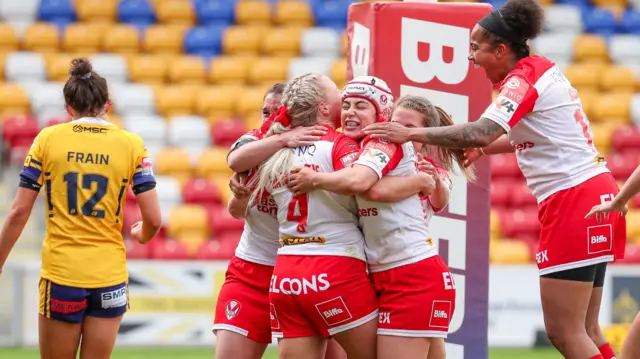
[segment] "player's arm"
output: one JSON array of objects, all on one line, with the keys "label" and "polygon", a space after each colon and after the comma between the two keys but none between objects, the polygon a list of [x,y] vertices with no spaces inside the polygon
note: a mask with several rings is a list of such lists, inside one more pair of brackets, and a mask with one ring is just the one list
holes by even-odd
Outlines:
[{"label": "player's arm", "polygon": [[515,148],[511,144],[507,134],[501,136],[496,140],[492,143],[487,146],[482,148],[483,154],[488,155],[498,154],[505,153],[511,153],[515,152]]},{"label": "player's arm", "polygon": [[140,147],[138,155],[136,157],[136,167],[132,179],[132,189],[136,197],[136,201],[140,210],[142,219],[141,229],[139,233],[132,231],[132,237],[136,238],[142,244],[148,243],[158,232],[162,225],[162,220],[156,187],[156,180],[153,173],[151,159],[140,138]]},{"label": "player's arm", "polygon": [[409,133],[408,140],[448,148],[464,148],[485,147],[490,145],[506,132],[502,126],[490,119],[483,117],[477,121],[469,123],[449,126],[430,128],[414,128],[408,129]]},{"label": "player's arm", "polygon": [[365,199],[374,202],[389,202],[391,203],[400,201],[419,193],[426,195],[432,194],[436,188],[436,183],[431,176],[422,172],[413,175],[404,177],[392,176],[385,176],[374,184],[371,188],[360,195]]},{"label": "player's arm", "polygon": [[435,183],[435,188],[432,194],[429,195],[429,201],[434,211],[438,212],[445,208],[448,204],[450,199],[450,195],[452,188],[452,182],[445,170],[439,171],[440,175]]},{"label": "player's arm", "polygon": [[242,198],[238,198],[232,195],[228,203],[228,210],[232,217],[239,219],[244,219],[247,215],[247,211],[249,196],[246,196]]}]

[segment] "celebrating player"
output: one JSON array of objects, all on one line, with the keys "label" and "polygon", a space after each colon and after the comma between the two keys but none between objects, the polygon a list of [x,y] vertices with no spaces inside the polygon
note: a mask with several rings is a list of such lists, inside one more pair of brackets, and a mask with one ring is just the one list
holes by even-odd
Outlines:
[{"label": "celebrating player", "polygon": [[306,165],[318,171],[334,171],[350,164],[358,150],[358,144],[334,130],[340,119],[340,94],[335,84],[327,76],[316,74],[305,74],[290,81],[283,95],[283,104],[269,133],[278,134],[300,126],[322,125],[327,129],[327,134],[310,146],[279,150],[263,164],[251,185],[253,189],[249,203],[260,203],[263,195],[270,193],[277,205],[281,243],[271,283],[271,325],[274,335],[279,338],[279,357],[283,359],[296,358],[323,358],[327,338],[334,337],[345,350],[350,359],[369,359],[375,357],[375,334],[378,316],[377,299],[366,272],[363,237],[357,226],[357,208],[353,197],[336,195],[328,192],[316,191],[308,195],[294,197],[287,189],[286,182],[290,171],[297,165]]},{"label": "celebrating player", "polygon": [[91,64],[85,59],[73,59],[70,76],[64,87],[65,108],[74,121],[43,129],[36,138],[25,161],[16,198],[0,234],[0,268],[23,230],[41,187],[46,188],[46,236],[44,242],[40,285],[39,336],[41,357],[45,359],[73,359],[77,356],[81,337],[80,358],[108,359],[111,355],[122,317],[128,307],[126,251],[122,236],[122,212],[128,187],[132,185],[143,220],[132,226],[131,236],[145,244],[154,237],[162,224],[150,158],[140,137],[120,129],[103,119],[110,106],[106,80],[92,70]]},{"label": "celebrating player", "polygon": [[527,41],[537,36],[542,29],[544,11],[535,0],[508,0],[506,4],[480,20],[472,31],[470,60],[476,65],[484,68],[489,79],[500,88],[500,94],[478,121],[444,128],[411,129],[397,124],[374,124],[364,131],[375,137],[401,143],[408,140],[450,148],[479,148],[468,152],[469,162],[483,153],[515,152],[520,167],[538,201],[541,226],[540,241],[536,258],[541,277],[540,290],[547,334],[556,348],[567,358],[613,358],[615,354],[602,334],[598,320],[606,263],[623,256],[626,237],[624,218],[614,213],[604,222],[610,226],[603,226],[582,217],[593,205],[610,200],[619,190],[604,161],[594,146],[592,134],[577,92],[553,62],[541,56],[531,56]]},{"label": "celebrating player", "polygon": [[[431,358],[444,358],[444,340],[431,340],[435,338],[446,338],[450,321],[455,305],[455,288],[450,271],[438,255],[437,249],[430,237],[420,197],[415,195],[395,203],[378,203],[357,196],[361,224],[367,245],[366,252],[372,279],[380,300],[380,313],[378,335],[378,358],[423,358],[430,352],[430,344],[435,343]],[[344,194],[358,194],[366,190],[385,175],[407,176],[416,173],[417,155],[412,142],[398,145],[374,139],[365,138],[361,152],[353,167],[330,173],[313,172],[306,168],[295,171],[290,185],[295,194],[308,192],[309,189],[322,189]],[[397,102],[392,114],[392,121],[398,121],[408,126],[431,124],[441,125],[440,114],[428,101],[415,97],[403,97]],[[431,189],[426,195],[430,195],[434,189],[433,181],[447,181],[433,174],[425,176],[432,182]],[[449,184],[443,182],[439,187],[449,188]],[[357,84],[362,87],[371,86],[366,84]],[[344,93],[348,97],[348,85]],[[376,93],[372,90],[364,92]],[[462,160],[461,154],[457,157]]]}]

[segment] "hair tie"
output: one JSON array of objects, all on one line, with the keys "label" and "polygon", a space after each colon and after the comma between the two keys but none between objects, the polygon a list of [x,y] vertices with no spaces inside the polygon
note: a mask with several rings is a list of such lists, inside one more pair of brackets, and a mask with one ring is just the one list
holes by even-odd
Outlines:
[{"label": "hair tie", "polygon": [[495,35],[508,41],[513,45],[526,46],[526,38],[522,38],[515,34],[508,24],[505,22],[499,9],[495,9],[497,10],[492,11],[476,23],[489,32]]},{"label": "hair tie", "polygon": [[276,113],[276,122],[282,123],[281,124],[286,127],[289,127],[290,123],[290,122],[287,116],[287,110],[288,110],[286,106],[281,106]]}]

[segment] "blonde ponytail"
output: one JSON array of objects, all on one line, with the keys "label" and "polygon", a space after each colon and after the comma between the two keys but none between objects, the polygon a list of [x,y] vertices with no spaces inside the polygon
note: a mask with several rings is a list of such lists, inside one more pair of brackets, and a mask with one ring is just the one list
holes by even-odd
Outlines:
[{"label": "blonde ponytail", "polygon": [[[444,169],[448,171],[455,172],[453,164],[453,161],[455,161],[463,175],[468,182],[473,182],[476,178],[474,166],[464,167],[465,157],[464,149],[449,149],[451,148],[438,147],[438,158],[442,161]],[[438,106],[434,106],[439,117],[440,126],[451,126],[455,124],[452,118],[445,110]],[[421,153],[422,152],[428,152],[429,146],[423,146]]]}]

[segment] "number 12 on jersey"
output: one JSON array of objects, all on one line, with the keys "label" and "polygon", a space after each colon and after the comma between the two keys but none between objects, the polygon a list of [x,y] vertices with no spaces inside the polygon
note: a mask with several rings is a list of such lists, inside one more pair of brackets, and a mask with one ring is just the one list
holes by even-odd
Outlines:
[{"label": "number 12 on jersey", "polygon": [[68,214],[76,216],[78,213],[78,193],[81,189],[91,190],[95,186],[95,191],[91,197],[81,206],[81,214],[84,216],[102,219],[105,217],[105,210],[95,208],[97,204],[101,201],[106,194],[108,186],[108,178],[99,174],[80,174],[76,172],[69,172],[64,175],[64,180],[67,185]]},{"label": "number 12 on jersey", "polygon": [[288,206],[287,217],[287,221],[294,222],[298,222],[297,231],[301,233],[306,233],[306,226],[308,215],[308,198],[307,193],[296,197],[293,197]]}]

